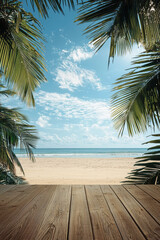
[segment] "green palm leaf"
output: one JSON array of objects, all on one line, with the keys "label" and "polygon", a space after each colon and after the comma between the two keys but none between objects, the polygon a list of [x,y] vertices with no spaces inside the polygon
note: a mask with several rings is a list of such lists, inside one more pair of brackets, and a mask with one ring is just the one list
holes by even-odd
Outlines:
[{"label": "green palm leaf", "polygon": [[[155,145],[154,147],[150,147],[144,155],[144,156],[138,158],[136,159],[141,159],[137,161],[134,166],[139,167],[141,167],[131,171],[129,174],[129,176],[125,177],[128,179],[125,181],[123,181],[123,183],[128,184],[160,184],[160,145],[156,145],[159,143],[160,143],[160,139],[154,139],[156,140],[152,140],[145,143],[146,144],[150,143]],[[153,136],[160,137],[160,134],[156,134],[158,135],[151,135]],[[154,150],[156,146],[157,152],[153,151],[153,148]]]},{"label": "green palm leaf", "polygon": [[0,164],[0,184],[4,184],[2,185],[7,184],[25,184],[27,183],[24,178],[20,177],[18,177],[10,171],[8,170]]},{"label": "green palm leaf", "polygon": [[15,169],[15,164],[17,164],[20,168],[23,173],[24,173],[23,169],[18,159],[14,153],[14,148],[16,147],[20,147],[25,149],[30,158],[34,161],[34,155],[32,151],[32,150],[35,146],[35,142],[37,141],[36,133],[37,133],[33,126],[28,124],[25,116],[17,111],[17,109],[10,109],[3,107],[0,104],[0,161],[2,165],[8,168],[14,173]]},{"label": "green palm leaf", "polygon": [[[26,117],[17,110],[19,109],[13,108],[11,109],[4,107],[0,104],[0,163],[6,170],[9,169],[14,175],[15,173],[15,164],[20,168],[23,173],[24,173],[23,169],[19,160],[14,152],[14,147],[19,147],[25,149],[27,154],[32,161],[34,161],[35,160],[34,155],[32,149],[35,148],[35,144],[37,140],[38,139],[36,130],[35,130],[34,126],[28,124],[28,121]],[[2,95],[3,95],[5,91],[5,95],[12,95],[13,93],[12,91],[8,90],[6,90],[0,91],[1,96]],[[4,88],[4,87],[1,83],[1,87]]]},{"label": "green palm leaf", "polygon": [[13,86],[14,91],[24,100],[29,104],[34,104],[33,92],[35,88],[39,86],[41,82],[45,81],[44,72],[45,69],[43,55],[42,57],[43,47],[43,38],[39,26],[39,22],[34,18],[32,14],[25,12],[18,1],[4,1],[0,0],[0,11],[0,67],[4,74],[6,80],[10,86]]},{"label": "green palm leaf", "polygon": [[[62,7],[64,6],[68,6],[70,9],[70,7],[74,9],[75,7],[75,3],[77,3],[80,1],[76,0],[77,1],[71,0],[30,0],[33,10],[35,10],[35,5],[41,15],[45,17],[48,17],[48,11],[50,6],[55,12],[59,12],[59,11],[63,13],[63,11]],[[27,0],[26,1],[27,3]]]},{"label": "green palm leaf", "polygon": [[[85,28],[85,33],[88,34],[92,42],[97,50],[101,48],[110,37],[110,52],[109,56],[114,57],[116,53],[120,54],[124,54],[126,51],[130,50],[134,43],[138,43],[140,42],[148,49],[153,46],[156,42],[160,40],[160,23],[159,19],[160,9],[160,5],[159,1],[155,0],[151,1],[147,0],[148,1],[112,0],[98,0],[96,1],[91,0],[84,1],[79,11],[79,15],[76,21],[90,24]],[[156,11],[153,10],[156,9]]]},{"label": "green palm leaf", "polygon": [[159,78],[160,60],[159,52],[149,53],[144,52],[133,62],[134,66],[129,73],[124,75],[116,81],[116,87],[114,87],[115,93],[112,98],[112,116],[116,129],[119,130],[119,135],[122,135],[126,124],[128,131],[129,135],[139,132],[144,132],[151,123],[155,128],[155,126],[159,127],[160,117],[159,119],[160,105],[160,82]]}]

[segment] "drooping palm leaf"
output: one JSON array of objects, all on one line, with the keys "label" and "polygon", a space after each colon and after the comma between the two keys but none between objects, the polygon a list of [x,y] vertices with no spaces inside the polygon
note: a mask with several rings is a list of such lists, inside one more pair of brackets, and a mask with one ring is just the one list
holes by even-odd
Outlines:
[{"label": "drooping palm leaf", "polygon": [[0,183],[1,185],[10,184],[25,184],[27,183],[24,178],[20,177],[17,177],[15,174],[8,170],[0,164]]},{"label": "drooping palm leaf", "polygon": [[15,169],[15,164],[19,166],[22,172],[24,173],[22,166],[14,152],[14,148],[16,147],[20,147],[25,149],[32,161],[34,161],[34,155],[32,151],[32,150],[35,146],[35,143],[38,139],[36,135],[37,133],[33,126],[28,124],[26,117],[22,114],[17,111],[17,109],[10,109],[3,107],[0,104],[0,160],[1,164],[9,169],[14,173]]},{"label": "drooping palm leaf", "polygon": [[41,82],[45,81],[44,72],[45,69],[43,55],[42,57],[43,45],[42,41],[43,39],[39,26],[39,22],[34,18],[32,14],[25,12],[21,7],[20,2],[16,1],[12,1],[0,0],[0,69],[3,71],[5,78],[10,85],[12,85],[17,94],[30,105],[30,103],[34,105],[34,101],[33,92],[37,86],[39,86]]},{"label": "drooping palm leaf", "polygon": [[160,23],[159,19],[160,9],[160,2],[156,0],[150,1],[149,0],[145,1],[115,0],[98,0],[96,1],[92,0],[84,1],[80,9],[78,18],[76,19],[81,23],[89,23],[85,31],[89,36],[92,42],[97,50],[102,47],[105,42],[110,38],[110,52],[109,57],[114,57],[116,53],[123,54],[132,47],[135,42],[139,43],[140,42],[148,49],[160,40]]},{"label": "drooping palm leaf", "polygon": [[134,66],[129,73],[124,75],[116,81],[116,87],[114,87],[115,93],[112,98],[112,116],[116,129],[119,130],[119,135],[122,135],[126,124],[128,131],[129,135],[139,132],[144,132],[151,123],[154,128],[155,126],[159,127],[160,120],[159,116],[160,110],[160,81],[159,77],[160,71],[160,57],[159,52],[147,53],[145,52],[140,55],[133,63]]},{"label": "drooping palm leaf", "polygon": [[[59,12],[59,11],[63,13],[63,6],[68,6],[70,9],[70,7],[74,9],[75,8],[75,4],[81,1],[78,0],[30,0],[33,10],[35,10],[35,5],[41,15],[45,17],[48,17],[48,11],[50,6],[55,12]],[[27,0],[25,1],[28,2]]]},{"label": "drooping palm leaf", "polygon": [[[158,139],[146,142],[146,144],[150,143],[155,145],[154,147],[150,147],[144,155],[144,156],[138,158],[138,159],[142,159],[136,162],[134,166],[138,167],[137,168],[137,169],[130,171],[132,172],[128,174],[130,175],[126,177],[128,179],[125,181],[123,181],[123,183],[128,184],[160,184],[160,134],[155,134],[157,135],[151,135],[154,137],[158,137]],[[155,150],[156,148],[156,152]]]},{"label": "drooping palm leaf", "polygon": [[[19,160],[14,152],[14,148],[17,147],[23,148],[25,149],[27,154],[33,162],[35,160],[34,155],[32,149],[35,148],[35,144],[37,140],[38,139],[36,130],[35,130],[34,126],[28,124],[28,121],[26,117],[22,114],[15,108],[11,109],[4,107],[0,104],[0,163],[6,170],[9,169],[14,175],[15,173],[15,163],[19,168],[20,166],[21,171],[24,173],[23,169]],[[12,96],[13,92],[9,90],[2,90],[4,91],[0,91],[0,95],[4,95],[3,94]],[[1,89],[5,87],[1,84],[0,83]]]},{"label": "drooping palm leaf", "polygon": [[[7,95],[12,96],[16,94],[14,91],[7,89],[3,90],[0,90],[0,95],[9,96]],[[3,88],[1,89],[5,88],[4,85],[0,84],[0,88]]]}]

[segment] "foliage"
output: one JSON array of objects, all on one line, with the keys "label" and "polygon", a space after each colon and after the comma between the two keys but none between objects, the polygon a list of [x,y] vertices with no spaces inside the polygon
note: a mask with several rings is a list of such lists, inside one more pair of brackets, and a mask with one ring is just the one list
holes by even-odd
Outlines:
[{"label": "foliage", "polygon": [[146,49],[149,49],[159,41],[160,37],[160,27],[159,23],[160,6],[160,2],[157,0],[150,1],[150,0],[133,1],[127,0],[95,0],[87,0],[83,2],[83,3],[79,11],[79,15],[77,21],[81,23],[89,23],[85,30],[97,50],[101,48],[108,39],[110,39],[110,52],[109,56],[114,57],[116,53],[123,54],[127,51],[131,49],[134,43],[138,43],[140,42],[144,45]]},{"label": "foliage", "polygon": [[[36,135],[37,133],[34,127],[34,126],[28,124],[28,121],[26,117],[18,111],[18,109],[13,108],[11,109],[4,107],[0,104],[0,162],[3,167],[10,170],[14,175],[15,173],[15,164],[20,168],[23,173],[24,173],[23,169],[19,160],[14,152],[14,148],[16,147],[20,147],[25,149],[28,155],[33,162],[34,160],[34,156],[32,150],[35,146],[36,141],[38,138]],[[9,90],[5,92],[5,95],[10,95],[14,94],[13,92]],[[4,94],[4,91],[1,91],[0,94]]]},{"label": "foliage", "polygon": [[[134,133],[146,131],[148,127],[152,126],[152,129],[159,128],[160,124],[160,48],[160,1],[156,0],[143,0],[139,1],[119,0],[96,0],[86,0],[81,6],[77,20],[81,23],[87,23],[89,24],[85,30],[85,33],[89,34],[91,41],[97,50],[101,48],[109,38],[110,40],[110,47],[109,60],[117,54],[125,54],[125,52],[131,49],[134,43],[141,44],[145,48],[145,52],[141,53],[133,62],[132,67],[128,73],[117,79],[112,100],[112,117],[116,128],[122,137],[126,125],[129,135],[133,135]],[[142,159],[134,165],[141,167],[141,168],[132,171],[128,179],[127,183],[160,183],[159,175],[160,177],[160,145],[149,149]],[[160,143],[160,140],[154,140],[149,143]],[[151,151],[154,149],[158,149],[158,151]]]},{"label": "foliage", "polygon": [[[60,0],[62,1],[56,0],[30,0],[30,2],[32,6],[33,10],[35,10],[35,5],[36,7],[41,15],[41,16],[48,17],[48,15],[49,5],[55,12],[59,12],[59,11],[63,13],[63,9],[62,7],[67,5],[70,9],[70,7],[74,9],[75,7],[75,3],[81,2],[79,0],[73,1],[75,0]],[[27,0],[26,1],[27,3]]]},{"label": "foliage", "polygon": [[[110,49],[109,60],[117,54],[122,54],[131,49],[134,43],[140,43],[144,46],[145,50],[133,63],[133,67],[129,73],[124,75],[116,81],[115,93],[112,99],[113,119],[120,135],[122,135],[126,124],[130,135],[139,132],[144,132],[148,126],[159,127],[160,93],[159,67],[160,31],[160,22],[159,18],[160,12],[160,2],[157,0],[143,0],[139,1],[119,0],[85,0],[81,5],[77,21],[80,23],[90,23],[85,32],[90,35],[91,41],[97,50],[101,48],[109,38],[110,40]],[[25,100],[29,105],[34,104],[33,92],[38,85],[45,80],[44,73],[45,68],[42,54],[43,48],[43,38],[40,29],[40,24],[31,14],[24,11],[21,6],[20,2],[15,0],[0,0],[0,66],[4,73],[5,78],[23,100]],[[7,164],[8,168],[14,171],[14,166],[13,162],[16,162],[23,172],[22,167],[13,152],[13,148],[18,145],[19,140],[25,146],[31,158],[33,157],[31,150],[33,146],[31,142],[35,140],[33,126],[29,126],[26,118],[15,109],[9,109],[5,108],[0,105],[0,129],[1,141],[0,150],[4,154],[3,158]],[[159,154],[153,151],[146,154],[137,164],[143,168],[132,171],[130,179],[137,180],[142,183],[144,178],[146,182],[153,177],[152,181],[159,181],[159,166],[157,159],[155,164],[155,158],[158,159]],[[48,9],[50,5],[54,11],[63,11],[62,7],[66,5],[70,7],[74,8],[75,2],[80,3],[80,1],[68,0],[39,0],[30,0],[33,9],[37,8],[40,14],[45,17],[48,17]]]},{"label": "foliage", "polygon": [[123,181],[123,183],[128,184],[160,184],[160,134],[155,134],[151,136],[158,137],[158,139],[152,140],[146,143],[155,144],[154,146],[149,148],[147,152],[147,153],[144,154],[144,156],[138,158],[138,159],[142,159],[136,162],[134,166],[139,167],[138,169],[132,170],[128,177],[125,177],[129,180]]},{"label": "foliage", "polygon": [[13,86],[14,91],[24,100],[30,105],[34,105],[34,101],[33,92],[37,86],[39,86],[41,82],[45,81],[44,72],[45,69],[43,55],[42,57],[43,47],[43,37],[40,30],[40,24],[34,17],[31,13],[28,13],[22,9],[20,2],[15,0],[0,0],[0,70],[2,70],[4,74],[5,79],[10,87]]},{"label": "foliage", "polygon": [[122,135],[126,124],[127,125],[128,133],[131,135],[138,132],[144,132],[148,126],[159,127],[159,116],[160,104],[159,100],[160,88],[160,82],[159,78],[160,70],[160,59],[159,55],[160,45],[160,22],[159,18],[160,10],[160,2],[157,0],[140,0],[142,1],[116,0],[99,0],[95,1],[91,0],[86,0],[83,3],[79,11],[79,15],[77,21],[81,23],[89,23],[86,29],[86,33],[88,33],[92,42],[97,50],[102,47],[105,42],[110,38],[110,52],[109,57],[114,57],[116,53],[123,54],[130,49],[131,49],[134,43],[142,43],[146,51],[139,55],[136,60],[132,64],[133,66],[129,73],[124,75],[116,81],[115,92],[112,98],[112,116],[116,129],[119,130],[119,135]]},{"label": "foliage", "polygon": [[1,165],[0,166],[0,184],[4,184],[2,185],[9,184],[25,184],[27,183],[24,178],[20,177],[18,177],[13,173],[5,168]]},{"label": "foliage", "polygon": [[124,130],[125,125],[127,125],[128,133],[131,135],[138,132],[144,132],[148,126],[159,127],[160,119],[159,115],[160,111],[160,81],[159,77],[160,61],[160,56],[158,51],[146,53],[145,52],[139,55],[133,63],[133,67],[130,72],[124,75],[116,81],[114,89],[116,92],[112,98],[112,117],[114,121],[116,129],[119,130],[119,134],[122,135]]}]

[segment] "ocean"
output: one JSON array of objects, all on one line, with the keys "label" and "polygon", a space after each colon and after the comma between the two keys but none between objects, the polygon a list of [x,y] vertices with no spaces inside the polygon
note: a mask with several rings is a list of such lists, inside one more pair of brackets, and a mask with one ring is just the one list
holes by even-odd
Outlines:
[{"label": "ocean", "polygon": [[[128,157],[140,157],[146,152],[146,148],[36,148],[38,149],[34,149],[34,151],[35,157],[39,157],[43,158],[47,157],[56,158],[109,158]],[[23,158],[23,157],[27,157],[27,155],[24,150],[16,149],[15,150],[15,154],[16,152],[17,156]]]}]

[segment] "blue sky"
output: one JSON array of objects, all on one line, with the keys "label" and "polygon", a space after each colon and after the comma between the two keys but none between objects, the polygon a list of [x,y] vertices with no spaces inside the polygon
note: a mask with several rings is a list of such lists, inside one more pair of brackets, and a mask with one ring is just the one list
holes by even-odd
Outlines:
[{"label": "blue sky", "polygon": [[[46,75],[48,82],[41,85],[35,93],[36,108],[27,108],[18,98],[14,98],[14,106],[22,107],[22,112],[27,115],[31,123],[35,125],[38,131],[40,139],[38,142],[37,147],[118,147],[144,147],[140,144],[146,141],[145,137],[151,133],[141,134],[130,138],[125,130],[123,137],[118,138],[118,132],[114,129],[111,117],[110,102],[113,84],[118,77],[125,73],[125,69],[130,68],[131,59],[143,49],[135,46],[132,52],[120,57],[115,57],[114,62],[108,67],[109,41],[96,55],[86,35],[83,35],[84,25],[80,25],[73,23],[76,17],[76,12],[65,9],[65,17],[61,14],[56,14],[50,11],[49,16],[46,20],[39,18],[43,25],[43,32],[46,39],[45,48],[45,55],[47,70]],[[7,106],[13,106],[13,99],[7,98],[3,100]]]}]

